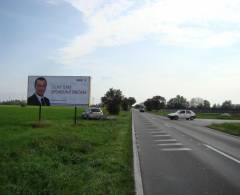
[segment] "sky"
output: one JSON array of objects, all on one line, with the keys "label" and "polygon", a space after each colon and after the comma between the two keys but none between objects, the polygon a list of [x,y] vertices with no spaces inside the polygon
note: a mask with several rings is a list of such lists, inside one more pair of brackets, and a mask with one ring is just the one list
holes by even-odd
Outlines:
[{"label": "sky", "polygon": [[27,76],[31,75],[92,76],[92,103],[99,103],[101,98],[109,88],[121,89],[124,95],[135,97],[138,103],[156,95],[164,96],[167,100],[181,94],[189,100],[194,97],[199,97],[209,100],[212,104],[230,100],[236,104],[240,104],[240,0],[234,0],[109,0],[0,0],[0,7],[0,100],[21,99],[27,99]]}]

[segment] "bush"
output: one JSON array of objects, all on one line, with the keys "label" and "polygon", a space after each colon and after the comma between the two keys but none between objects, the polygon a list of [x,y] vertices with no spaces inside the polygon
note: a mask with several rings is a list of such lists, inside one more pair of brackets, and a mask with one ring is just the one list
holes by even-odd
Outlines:
[{"label": "bush", "polygon": [[103,105],[105,105],[107,110],[110,114],[117,115],[119,114],[120,110],[120,106],[123,96],[122,97],[122,92],[119,90],[118,90],[111,88],[112,89],[108,89],[110,90],[106,92],[105,96],[101,98]]}]

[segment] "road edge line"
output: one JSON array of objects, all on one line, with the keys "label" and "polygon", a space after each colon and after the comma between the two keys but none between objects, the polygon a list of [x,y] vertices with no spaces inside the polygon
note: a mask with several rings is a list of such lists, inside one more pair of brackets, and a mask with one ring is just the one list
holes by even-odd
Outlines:
[{"label": "road edge line", "polygon": [[209,145],[205,144],[204,144],[206,147],[216,152],[229,159],[239,164],[240,164],[240,160],[237,159],[219,150]]},{"label": "road edge line", "polygon": [[143,190],[142,178],[141,173],[139,158],[139,156],[136,143],[136,137],[134,125],[134,121],[133,110],[132,111],[132,135],[133,151],[133,158],[134,164],[133,162],[134,170],[134,175],[135,187],[135,191],[136,195],[144,195]]}]

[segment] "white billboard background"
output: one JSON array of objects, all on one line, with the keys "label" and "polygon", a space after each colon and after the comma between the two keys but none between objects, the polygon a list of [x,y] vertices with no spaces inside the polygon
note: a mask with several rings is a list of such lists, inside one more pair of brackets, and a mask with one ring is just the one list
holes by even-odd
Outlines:
[{"label": "white billboard background", "polygon": [[90,101],[91,78],[87,76],[29,76],[28,79],[28,88],[27,97],[28,97],[32,96],[35,92],[35,88],[34,84],[36,79],[39,77],[44,77],[47,81],[47,87],[45,92],[44,97],[46,97],[50,100],[50,104],[53,105],[89,105]]}]

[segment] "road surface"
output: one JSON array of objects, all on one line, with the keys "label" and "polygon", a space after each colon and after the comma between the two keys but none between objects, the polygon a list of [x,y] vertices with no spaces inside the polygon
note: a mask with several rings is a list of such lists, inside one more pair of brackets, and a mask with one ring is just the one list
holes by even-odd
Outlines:
[{"label": "road surface", "polygon": [[139,154],[140,168],[142,177],[143,189],[145,195],[203,195],[207,194],[212,195],[240,195],[240,138],[229,135],[204,127],[203,126],[204,122],[183,120],[173,121],[163,117],[146,113],[141,113],[137,110],[133,110],[133,125],[136,136],[137,147]]}]

